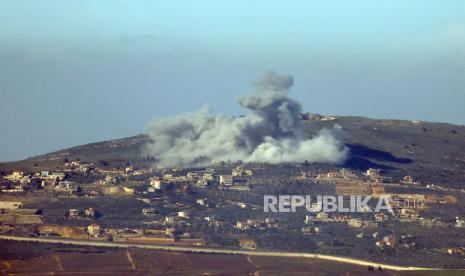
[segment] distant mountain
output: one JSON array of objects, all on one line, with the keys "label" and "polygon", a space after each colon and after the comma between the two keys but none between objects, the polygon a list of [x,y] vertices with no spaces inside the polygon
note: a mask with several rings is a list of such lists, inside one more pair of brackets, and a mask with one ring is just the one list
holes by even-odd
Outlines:
[{"label": "distant mountain", "polygon": [[[335,120],[323,121],[304,121],[307,136],[311,136],[324,127],[330,127],[335,124],[339,124],[345,133],[344,141],[351,151],[351,157],[343,166],[355,169],[364,170],[370,167],[378,167],[387,173],[396,174],[410,174],[419,180],[430,183],[443,184],[453,187],[465,187],[465,126],[454,125],[450,124],[399,120],[379,120],[360,117],[336,117]],[[6,171],[17,169],[29,170],[50,169],[62,165],[64,161],[78,159],[92,162],[97,165],[116,166],[147,164],[149,160],[143,153],[143,146],[151,140],[147,135],[142,134],[137,136],[88,144],[58,151],[15,162],[0,163],[0,171]]]}]

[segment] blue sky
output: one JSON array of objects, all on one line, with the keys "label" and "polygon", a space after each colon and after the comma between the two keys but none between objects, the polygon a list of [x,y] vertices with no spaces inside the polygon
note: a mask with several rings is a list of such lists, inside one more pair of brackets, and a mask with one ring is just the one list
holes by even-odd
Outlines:
[{"label": "blue sky", "polygon": [[294,75],[295,81],[293,94],[307,110],[326,114],[367,116],[377,118],[417,119],[465,124],[465,1],[184,1],[108,1],[2,0],[0,6],[0,160],[15,160],[75,145],[145,132],[147,123],[155,116],[165,116],[196,110],[208,103],[216,112],[233,115],[244,113],[234,100],[249,91],[249,83],[268,70]]}]

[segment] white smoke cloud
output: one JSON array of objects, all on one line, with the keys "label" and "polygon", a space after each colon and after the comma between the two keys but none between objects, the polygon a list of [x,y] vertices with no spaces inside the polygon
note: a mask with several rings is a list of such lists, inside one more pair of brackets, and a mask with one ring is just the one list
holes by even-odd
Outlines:
[{"label": "white smoke cloud", "polygon": [[201,166],[209,164],[213,160],[280,163],[285,162],[301,162],[305,160],[309,162],[330,163],[341,163],[348,157],[348,150],[337,137],[341,127],[336,126],[332,129],[324,129],[311,139],[304,139],[302,132],[302,125],[300,119],[301,105],[296,101],[288,96],[293,80],[292,76],[283,76],[270,72],[253,85],[254,89],[250,95],[238,99],[239,104],[248,109],[251,113],[243,117],[229,117],[222,115],[214,115],[208,108],[204,108],[197,112],[180,116],[155,119],[149,126],[149,134],[153,142],[147,146],[148,153],[158,159],[161,164],[168,166]]}]

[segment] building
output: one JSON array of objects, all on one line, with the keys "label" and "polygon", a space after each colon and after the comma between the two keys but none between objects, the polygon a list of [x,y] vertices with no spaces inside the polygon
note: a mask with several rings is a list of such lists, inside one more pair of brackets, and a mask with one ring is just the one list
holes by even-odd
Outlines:
[{"label": "building", "polygon": [[95,209],[91,207],[89,209],[88,207],[85,211],[85,215],[91,217],[95,217]]},{"label": "building", "polygon": [[94,223],[87,226],[87,230],[88,234],[92,236],[97,237],[100,235],[101,229],[100,225]]},{"label": "building", "polygon": [[399,209],[399,214],[400,218],[410,218],[415,219],[420,217],[418,209],[409,208],[405,207],[403,207]]},{"label": "building", "polygon": [[68,214],[69,218],[78,218],[79,216],[79,210],[77,209],[69,209]]},{"label": "building", "polygon": [[338,178],[339,176],[337,172],[328,172],[326,175],[327,178]]},{"label": "building", "polygon": [[388,216],[384,213],[378,212],[380,213],[375,213],[374,218],[375,216],[375,221],[380,222],[384,221],[388,219]]},{"label": "building", "polygon": [[244,168],[239,167],[232,169],[232,176],[243,177],[251,177],[252,175],[252,170],[242,169]]},{"label": "building", "polygon": [[247,229],[248,227],[247,222],[245,221],[237,221],[236,224],[236,228],[241,229]]},{"label": "building", "polygon": [[49,176],[49,171],[41,171],[40,173],[40,177],[43,178],[48,178]]},{"label": "building", "polygon": [[65,174],[62,172],[55,172],[51,174],[50,173],[49,178],[58,179],[60,181],[64,179],[65,178]]},{"label": "building", "polygon": [[391,197],[390,202],[391,206],[399,208],[423,208],[425,205],[426,197],[425,195],[417,194],[392,194]]},{"label": "building", "polygon": [[155,178],[150,180],[150,186],[158,190],[162,189],[162,180],[158,178]]},{"label": "building", "polygon": [[189,212],[186,210],[182,211],[178,211],[178,217],[184,218],[188,218],[189,216]]},{"label": "building", "polygon": [[31,180],[29,176],[23,176],[20,180],[20,184],[25,185],[30,184]]},{"label": "building", "polygon": [[17,209],[22,207],[22,202],[16,201],[0,201],[0,209],[7,209],[12,210]]},{"label": "building", "polygon": [[233,184],[233,176],[231,175],[220,175],[220,185],[228,186],[232,186]]},{"label": "building", "polygon": [[169,224],[173,224],[178,222],[178,217],[177,217],[173,215],[168,215],[170,216],[166,216],[165,219],[165,223]]},{"label": "building", "polygon": [[264,226],[265,222],[260,220],[254,219],[248,219],[245,221],[237,221],[236,224],[236,228],[240,229],[257,228]]},{"label": "building", "polygon": [[242,249],[251,250],[255,250],[257,246],[255,241],[251,239],[240,239],[239,241],[239,245]]},{"label": "building", "polygon": [[195,185],[198,187],[207,187],[209,185],[210,181],[203,177],[201,178],[200,178],[196,181]]},{"label": "building", "polygon": [[404,175],[403,181],[404,183],[408,183],[409,184],[413,183],[413,177],[409,175],[405,176]]},{"label": "building", "polygon": [[357,180],[358,178],[358,177],[352,170],[345,168],[343,168],[339,170],[340,175],[344,178],[346,179],[353,180]]},{"label": "building", "polygon": [[380,172],[380,169],[369,168],[366,172],[366,175],[371,177],[375,177],[379,176]]},{"label": "building", "polygon": [[134,194],[135,190],[134,188],[128,187],[123,187],[123,191],[128,194]]},{"label": "building", "polygon": [[216,220],[214,216],[207,216],[203,218],[205,219],[203,220],[210,222],[214,222]]},{"label": "building", "polygon": [[4,178],[10,181],[19,181],[23,178],[24,174],[22,171],[13,171],[12,174],[5,176]]},{"label": "building", "polygon": [[169,173],[164,173],[162,177],[162,179],[167,181],[171,181],[173,177],[173,174]]},{"label": "building", "polygon": [[457,227],[461,228],[465,227],[465,220],[464,218],[456,217],[455,220],[455,227]]},{"label": "building", "polygon": [[320,220],[327,220],[329,218],[327,213],[323,212],[319,212],[316,214],[316,218]]},{"label": "building", "polygon": [[92,170],[93,168],[91,164],[81,164],[79,167],[79,171],[82,173],[86,173]]},{"label": "building", "polygon": [[391,235],[387,236],[386,235],[383,239],[383,240],[386,244],[388,246],[393,246],[397,243],[396,242],[395,238]]},{"label": "building", "polygon": [[337,118],[333,117],[325,116],[317,113],[313,113],[308,112],[304,113],[300,113],[301,118],[302,120],[315,121],[327,121],[334,120]]},{"label": "building", "polygon": [[73,191],[75,190],[75,187],[74,182],[66,180],[58,182],[58,184],[55,188],[60,190]]},{"label": "building", "polygon": [[205,206],[207,202],[207,199],[201,198],[202,199],[197,199],[196,202],[198,205]]},{"label": "building", "polygon": [[126,179],[121,175],[117,175],[115,176],[109,175],[107,175],[102,183],[105,184],[117,184],[122,182]]},{"label": "building", "polygon": [[317,234],[321,233],[321,227],[307,226],[304,227],[303,226],[301,230],[302,234],[306,235],[313,234]]},{"label": "building", "polygon": [[147,216],[151,216],[155,215],[159,213],[158,210],[154,209],[156,208],[149,207],[148,208],[144,208],[142,209],[142,213]]},{"label": "building", "polygon": [[347,223],[349,227],[359,228],[363,226],[361,219],[357,218],[353,218],[349,220],[348,219]]}]

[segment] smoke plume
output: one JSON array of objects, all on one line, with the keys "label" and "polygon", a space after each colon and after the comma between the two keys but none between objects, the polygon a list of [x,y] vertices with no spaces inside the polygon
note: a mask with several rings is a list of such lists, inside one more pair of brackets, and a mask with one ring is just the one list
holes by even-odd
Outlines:
[{"label": "smoke plume", "polygon": [[147,146],[148,153],[158,159],[163,166],[201,166],[209,164],[214,160],[230,161],[259,162],[279,163],[284,162],[301,162],[338,163],[342,162],[347,158],[348,150],[338,138],[340,127],[336,126],[331,129],[323,129],[317,135],[310,139],[303,138],[302,125],[300,118],[301,105],[295,100],[288,96],[294,79],[290,76],[282,76],[272,72],[267,74],[260,80],[253,84],[253,90],[250,95],[242,97],[238,99],[239,104],[250,111],[247,116],[239,117],[229,117],[222,115],[214,115],[208,108],[204,108],[197,112],[180,116],[155,119],[149,126],[149,133],[153,142]]}]

